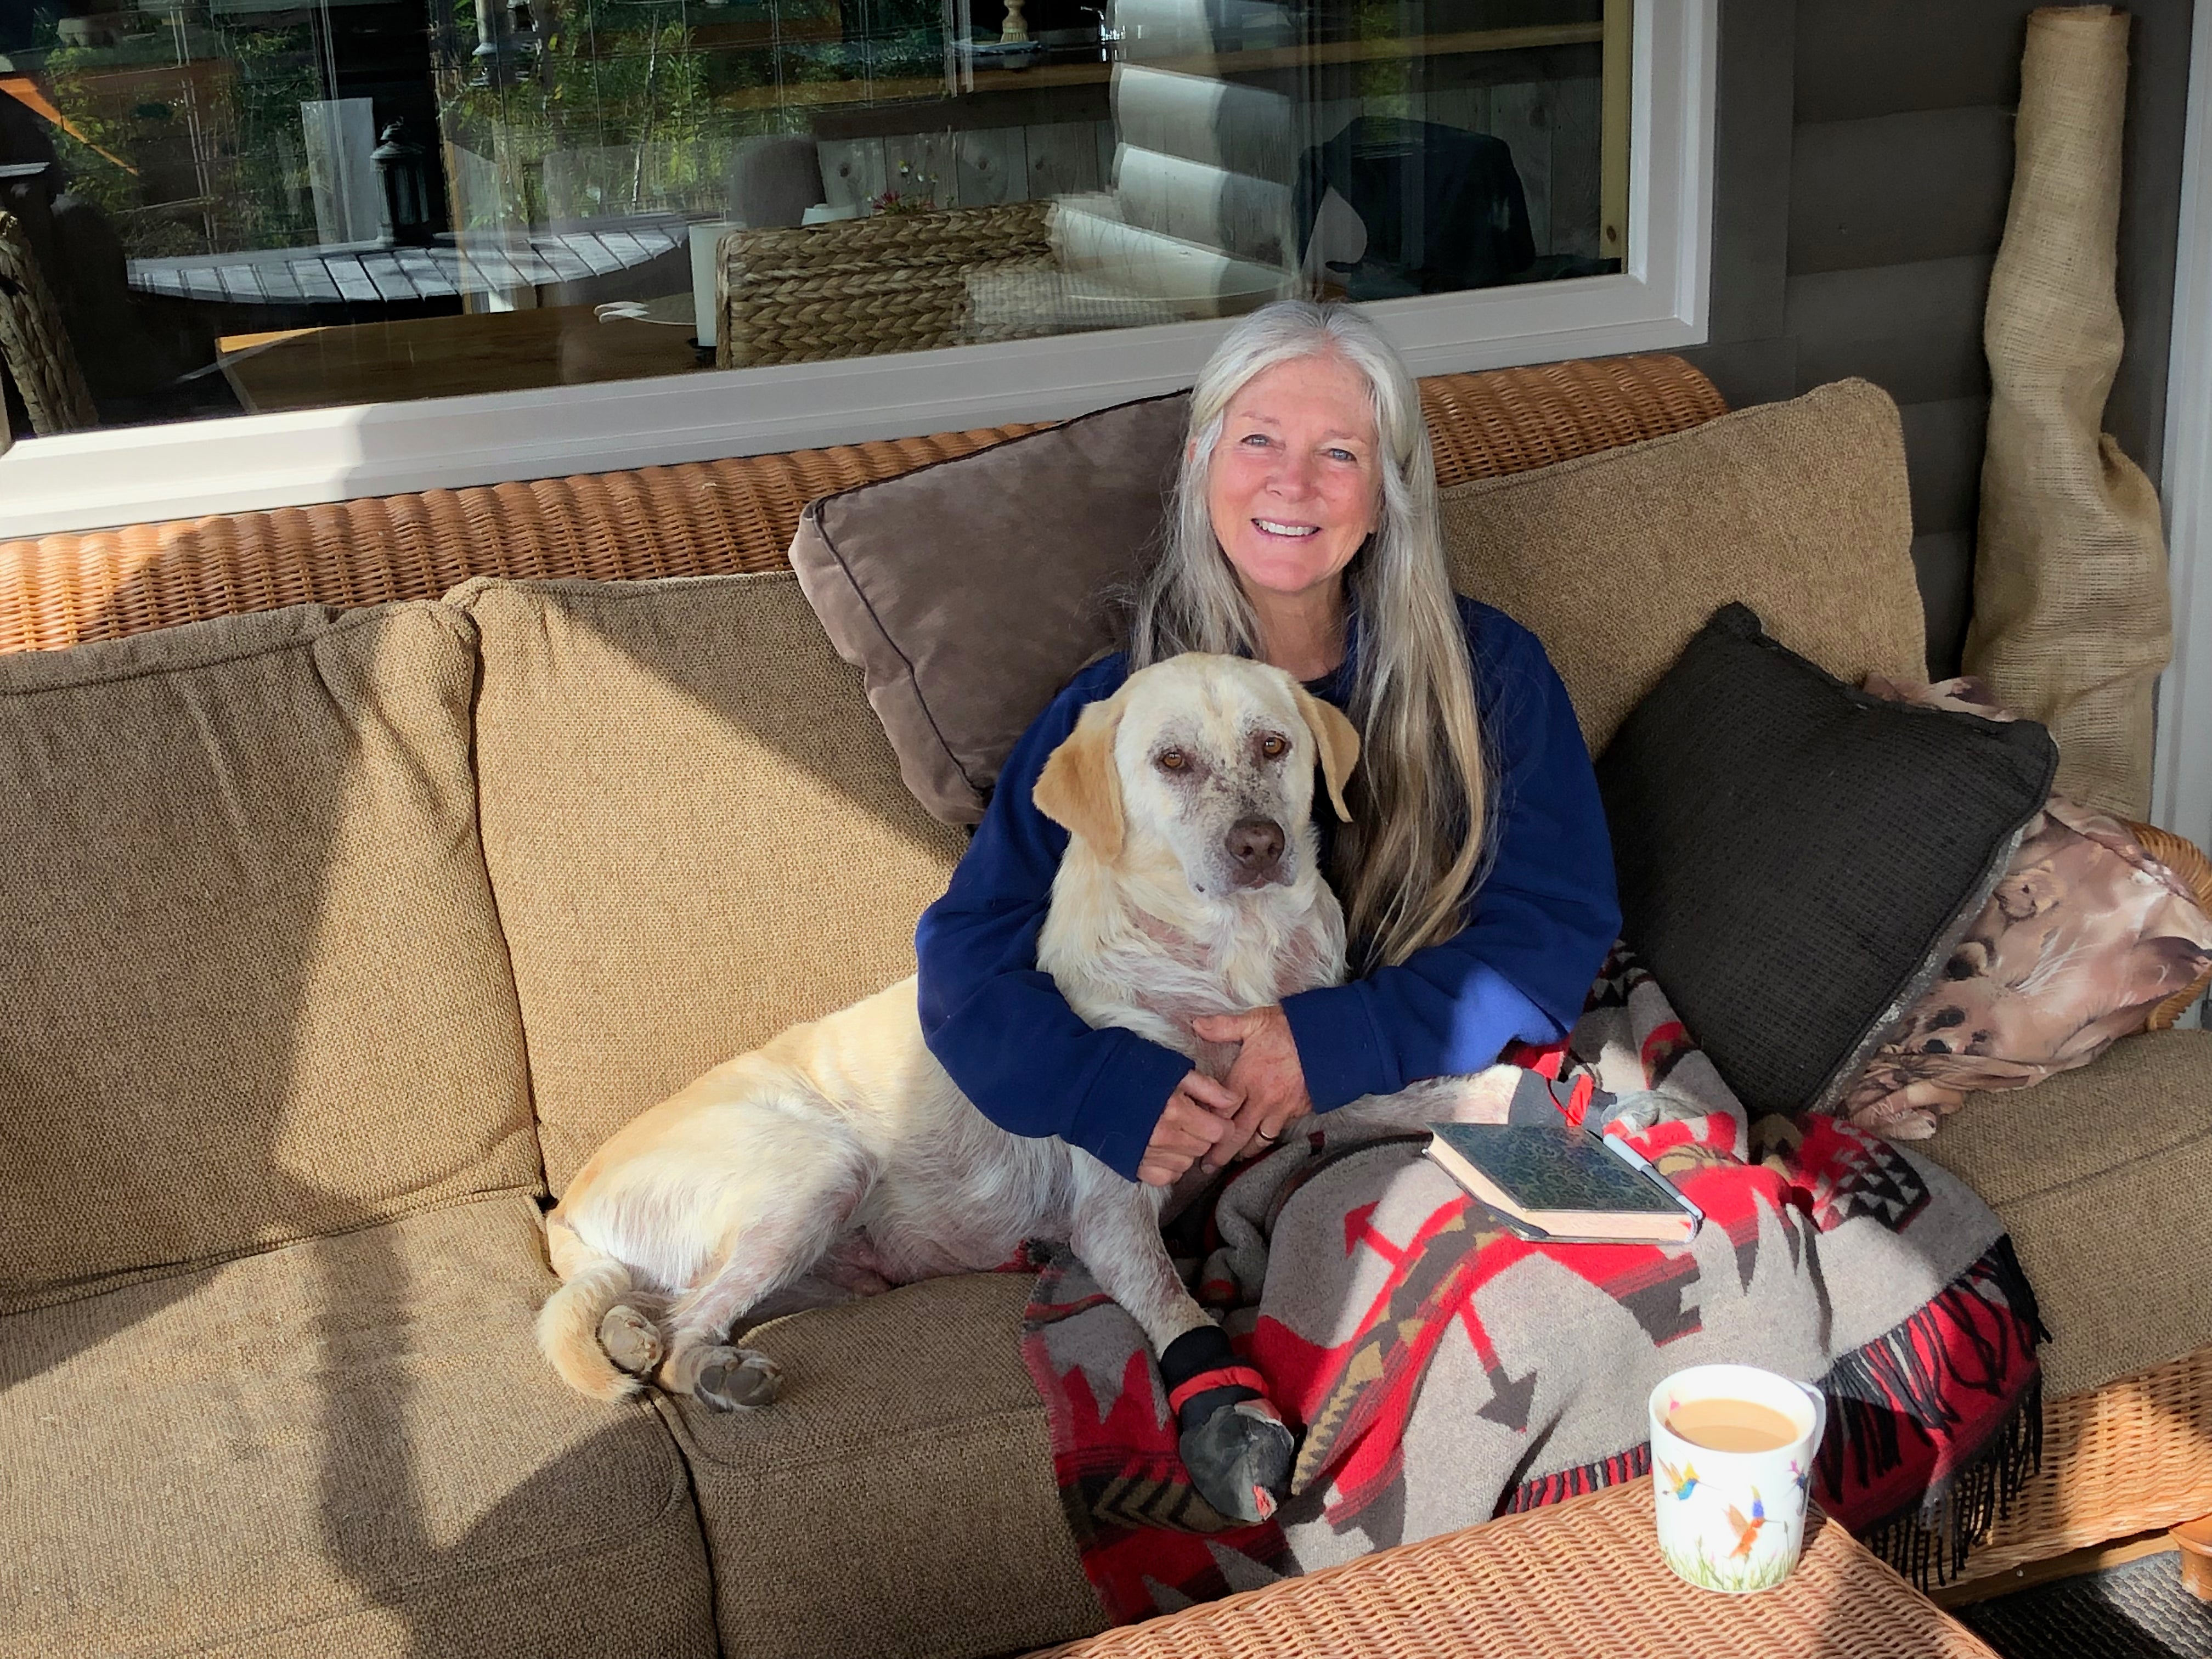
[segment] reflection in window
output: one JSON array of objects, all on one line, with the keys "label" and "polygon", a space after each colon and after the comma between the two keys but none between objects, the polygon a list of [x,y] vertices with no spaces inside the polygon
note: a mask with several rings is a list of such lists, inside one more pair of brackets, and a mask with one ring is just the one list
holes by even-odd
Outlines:
[{"label": "reflection in window", "polygon": [[[1620,268],[1626,6],[1590,0],[149,0],[114,12],[0,12],[0,196],[65,325],[58,346],[106,423],[394,400],[908,350],[1228,315],[1288,292],[1378,300],[1583,276]],[[26,367],[9,361],[9,417],[19,433],[64,418],[21,398]]]}]

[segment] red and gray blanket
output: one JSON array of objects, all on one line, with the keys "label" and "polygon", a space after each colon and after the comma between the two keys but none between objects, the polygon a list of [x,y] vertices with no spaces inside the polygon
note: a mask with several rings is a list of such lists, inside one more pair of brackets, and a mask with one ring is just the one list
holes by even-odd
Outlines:
[{"label": "red and gray blanket", "polygon": [[1746,1123],[1744,1113],[1646,974],[1617,951],[1564,1048],[1526,1060],[1559,1076],[1565,1100],[1583,1076],[1613,1096],[1656,1091],[1661,1121],[1631,1139],[1707,1216],[1688,1246],[1530,1243],[1508,1231],[1404,1136],[1342,1145],[1319,1117],[1309,1136],[1239,1168],[1176,1223],[1197,1286],[1301,1441],[1291,1495],[1267,1523],[1237,1528],[1221,1519],[1187,1483],[1159,1372],[1137,1328],[1064,1249],[1047,1257],[1028,1312],[1024,1354],[1048,1407],[1058,1480],[1085,1568],[1112,1619],[1128,1621],[1635,1477],[1650,1467],[1645,1397],[1660,1377],[1692,1364],[1738,1360],[1820,1382],[1831,1406],[1811,1489],[1827,1511],[1915,1579],[1946,1577],[2040,1458],[2039,1326],[2033,1298],[1996,1218],[1954,1176],[1841,1120],[1806,1115]]}]

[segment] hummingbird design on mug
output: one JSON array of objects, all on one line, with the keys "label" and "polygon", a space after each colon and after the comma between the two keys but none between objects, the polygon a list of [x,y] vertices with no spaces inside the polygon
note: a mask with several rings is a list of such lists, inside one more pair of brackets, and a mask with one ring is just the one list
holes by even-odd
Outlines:
[{"label": "hummingbird design on mug", "polygon": [[1729,1559],[1747,1558],[1766,1519],[1762,1503],[1755,1486],[1752,1490],[1752,1513],[1748,1521],[1734,1504],[1727,1506],[1726,1513],[1730,1525],[1739,1529],[1740,1535]]}]

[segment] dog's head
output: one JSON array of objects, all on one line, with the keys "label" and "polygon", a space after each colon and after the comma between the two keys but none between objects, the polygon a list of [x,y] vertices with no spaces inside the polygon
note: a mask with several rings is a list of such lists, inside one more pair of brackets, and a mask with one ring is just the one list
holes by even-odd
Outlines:
[{"label": "dog's head", "polygon": [[1295,882],[1310,869],[1315,841],[1310,830],[1317,764],[1337,816],[1349,819],[1342,792],[1360,747],[1357,730],[1340,711],[1310,695],[1284,671],[1243,659],[1194,652],[1152,665],[1131,677],[1113,696],[1085,708],[1073,734],[1051,755],[1033,793],[1036,806],[1106,861],[1173,860],[1198,895],[1212,897]]}]

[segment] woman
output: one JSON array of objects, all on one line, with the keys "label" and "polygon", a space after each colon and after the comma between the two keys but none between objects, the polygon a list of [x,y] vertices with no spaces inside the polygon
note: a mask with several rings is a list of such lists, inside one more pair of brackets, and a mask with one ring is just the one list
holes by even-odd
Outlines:
[{"label": "woman", "polygon": [[[1426,1078],[1481,1070],[1513,1043],[1555,1042],[1572,1023],[1619,928],[1611,854],[1590,763],[1565,691],[1535,637],[1494,609],[1453,595],[1442,550],[1430,442],[1411,376],[1374,327],[1352,309],[1286,301],[1254,313],[1235,325],[1200,374],[1164,556],[1139,595],[1129,650],[1089,666],[1040,715],[1010,756],[970,848],[917,932],[921,1018],[929,1048],[975,1105],[1011,1132],[1062,1136],[1130,1177],[1170,1186],[1200,1160],[1213,1170],[1283,1138],[1302,1117]],[[1206,1041],[1242,1044],[1225,1079],[1206,1079],[1185,1058],[1124,1030],[1090,1030],[1036,965],[1036,943],[1066,836],[1030,799],[1040,769],[1089,702],[1109,696],[1135,668],[1192,649],[1251,655],[1285,669],[1349,715],[1364,737],[1347,824],[1325,836],[1324,866],[1346,909],[1353,980],[1196,1025]]]}]

